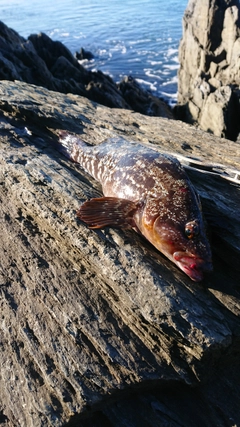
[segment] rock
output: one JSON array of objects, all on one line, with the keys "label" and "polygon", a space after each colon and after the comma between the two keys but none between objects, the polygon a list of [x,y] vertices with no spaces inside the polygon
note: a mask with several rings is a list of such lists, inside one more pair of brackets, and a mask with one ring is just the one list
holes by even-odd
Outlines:
[{"label": "rock", "polygon": [[130,76],[123,78],[123,80],[117,85],[124,97],[124,98],[134,111],[138,112],[152,116],[158,116],[168,118],[174,118],[170,108],[166,108],[166,103],[162,100],[152,95],[149,91],[143,90],[140,86],[137,81]]},{"label": "rock", "polygon": [[[226,130],[226,124],[228,120],[228,114],[235,116],[235,100],[230,86],[222,86],[218,89],[217,89],[207,97],[201,116],[199,120],[200,127],[205,130],[211,130],[215,135],[224,137]],[[230,135],[230,128],[229,131],[229,136],[236,137],[236,135]]]},{"label": "rock", "polygon": [[[173,117],[169,107],[165,102],[153,96],[142,89],[136,84],[131,86],[131,94],[129,97],[129,90],[125,97],[126,90],[121,90],[121,85],[117,86],[110,77],[100,72],[92,72],[85,69],[66,47],[61,42],[52,40],[44,33],[30,35],[27,40],[19,36],[15,31],[10,29],[0,21],[0,80],[18,80],[45,87],[50,90],[57,91],[64,93],[71,93],[83,96],[109,107],[132,109],[136,107],[136,111],[149,115],[168,117]],[[143,104],[139,105],[142,100]]]},{"label": "rock", "polygon": [[89,60],[94,59],[94,55],[89,51],[87,51],[83,48],[81,48],[80,51],[75,53],[75,58],[76,56],[77,60],[85,60],[85,59]]},{"label": "rock", "polygon": [[[239,103],[239,88],[240,84],[239,63],[240,33],[239,0],[209,1],[202,2],[193,0],[189,0],[183,22],[183,36],[179,50],[179,56],[180,66],[178,76],[178,104],[176,110],[176,116],[190,123],[196,123],[203,129],[233,140],[237,139],[240,130],[239,119],[240,110]],[[210,90],[202,91],[202,86],[210,84]],[[221,85],[226,89],[220,89]],[[232,95],[226,96],[226,92]]]},{"label": "rock", "polygon": [[[28,39],[34,47],[36,52],[42,59],[46,65],[49,70],[54,66],[58,58],[63,57],[67,59],[67,61],[75,67],[83,72],[86,70],[81,68],[84,68],[79,66],[77,59],[74,58],[69,49],[64,46],[61,42],[57,41],[52,41],[50,37],[43,33],[33,34],[28,37]],[[85,73],[85,78],[87,78],[88,72],[87,74],[87,70]]]},{"label": "rock", "polygon": [[[0,258],[1,326],[0,421],[7,426],[71,426],[76,425],[96,427],[102,425],[160,426],[169,425],[191,427],[197,418],[198,425],[213,426],[238,425],[240,418],[240,335],[239,320],[240,310],[239,267],[240,217],[239,206],[240,156],[238,144],[217,137],[178,121],[146,116],[123,109],[110,109],[77,95],[61,93],[21,82],[1,81],[0,86],[1,142],[0,157],[0,219],[1,239]],[[132,230],[107,229],[92,231],[77,219],[76,210],[83,201],[102,193],[99,185],[84,172],[66,159],[55,149],[59,129],[65,129],[78,134],[87,142],[97,144],[109,137],[119,136],[149,144],[156,149],[174,153],[182,161],[201,197],[204,211],[211,225],[214,271],[200,284],[195,284],[179,270]]]}]

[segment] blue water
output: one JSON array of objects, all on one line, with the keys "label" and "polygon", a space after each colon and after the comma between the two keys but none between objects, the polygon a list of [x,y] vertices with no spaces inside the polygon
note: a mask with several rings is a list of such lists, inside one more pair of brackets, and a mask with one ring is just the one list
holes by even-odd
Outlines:
[{"label": "blue water", "polygon": [[91,61],[84,61],[84,66],[93,70],[98,69],[111,76],[115,81],[120,81],[124,75],[130,75],[137,79],[142,86],[150,90],[157,96],[162,96],[171,104],[176,103],[177,87],[178,47],[182,32],[182,18],[187,4],[187,0],[130,0],[124,0],[120,2],[116,0],[52,0],[0,0],[0,19],[10,27],[26,38],[32,33],[44,32],[53,39],[62,41],[73,53],[83,47],[93,53],[96,57]]}]

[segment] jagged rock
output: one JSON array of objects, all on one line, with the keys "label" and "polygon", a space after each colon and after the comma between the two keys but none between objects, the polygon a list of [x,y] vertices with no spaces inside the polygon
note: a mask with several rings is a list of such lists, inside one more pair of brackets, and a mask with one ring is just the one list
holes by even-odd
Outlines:
[{"label": "jagged rock", "polygon": [[[170,424],[177,427],[238,425],[240,418],[240,331],[239,324],[240,306],[239,269],[240,241],[239,204],[240,156],[238,144],[217,137],[178,121],[146,116],[123,109],[110,109],[73,94],[63,94],[20,82],[1,81],[0,86],[1,147],[0,152],[0,218],[1,240],[0,288],[1,298],[0,421],[8,427],[23,426],[116,426],[123,425],[156,427]],[[177,155],[185,166],[202,199],[204,211],[211,223],[214,270],[201,284],[195,284],[179,270],[132,230],[90,230],[76,218],[76,210],[81,202],[102,193],[98,184],[83,171],[63,157],[54,147],[60,128],[80,134],[86,142],[97,144],[109,137],[122,136]]]},{"label": "jagged rock", "polygon": [[64,57],[72,66],[81,71],[87,80],[88,72],[84,68],[80,66],[76,58],[74,58],[69,49],[65,47],[62,43],[58,41],[54,41],[44,33],[40,33],[38,34],[33,34],[28,37],[28,39],[33,45],[37,54],[42,58],[46,65],[49,70],[54,66],[58,58]]},{"label": "jagged rock", "polygon": [[[30,35],[27,40],[19,36],[15,31],[10,29],[0,21],[0,79],[9,80],[18,80],[45,87],[50,90],[58,91],[64,93],[74,93],[88,98],[109,107],[119,108],[134,109],[148,115],[162,116],[172,118],[173,116],[167,104],[163,101],[153,96],[142,89],[137,85],[131,87],[131,96],[130,103],[128,103],[129,96],[125,96],[125,91],[121,91],[121,86],[116,85],[112,79],[108,76],[99,71],[95,73],[85,69],[65,46],[61,42],[52,40],[44,33]],[[133,102],[134,97],[138,100]],[[142,101],[143,105],[138,104]]]},{"label": "jagged rock", "polygon": [[[190,123],[197,123],[201,128],[230,139],[236,140],[240,130],[239,117],[240,112],[239,101],[240,72],[239,65],[240,29],[239,8],[239,0],[213,0],[201,1],[189,0],[183,22],[183,36],[180,46],[179,53],[180,67],[178,75],[178,105],[175,111],[178,117]],[[204,86],[208,86],[209,90],[203,90]]]},{"label": "jagged rock", "polygon": [[124,78],[118,85],[118,87],[123,94],[124,98],[134,111],[138,112],[152,116],[157,116],[169,118],[173,118],[173,114],[170,108],[166,108],[166,103],[162,100],[154,96],[148,91],[142,89],[135,79],[130,76]]},{"label": "jagged rock", "polygon": [[85,59],[89,60],[94,59],[94,55],[89,51],[87,51],[83,48],[81,48],[80,51],[75,53],[75,58],[76,56],[77,60],[85,60]]},{"label": "jagged rock", "polygon": [[[230,86],[222,86],[210,93],[206,100],[199,122],[202,129],[206,130],[210,130],[216,135],[225,137],[224,136],[227,130],[226,127],[226,123],[230,121],[228,115],[235,115],[235,100]],[[230,135],[230,129],[228,129],[229,137]]]}]

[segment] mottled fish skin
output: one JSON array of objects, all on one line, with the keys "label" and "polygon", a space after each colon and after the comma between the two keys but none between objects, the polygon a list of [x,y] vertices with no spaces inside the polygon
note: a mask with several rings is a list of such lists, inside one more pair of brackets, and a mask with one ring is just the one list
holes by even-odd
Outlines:
[{"label": "mottled fish skin", "polygon": [[212,270],[211,251],[204,226],[199,199],[188,177],[178,160],[171,156],[161,153],[139,144],[126,141],[121,138],[115,138],[93,147],[88,146],[78,138],[63,132],[60,137],[62,151],[72,160],[78,163],[102,185],[104,198],[90,200],[84,203],[79,209],[78,216],[91,227],[99,228],[108,225],[112,225],[124,227],[131,226],[143,235],[160,251],[172,261],[194,281],[200,281],[203,277],[203,271]]}]

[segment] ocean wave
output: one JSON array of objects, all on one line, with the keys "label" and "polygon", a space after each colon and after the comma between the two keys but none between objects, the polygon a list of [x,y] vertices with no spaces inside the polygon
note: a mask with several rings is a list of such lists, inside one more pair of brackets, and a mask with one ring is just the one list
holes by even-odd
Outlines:
[{"label": "ocean wave", "polygon": [[141,43],[145,43],[143,44],[148,43],[149,43],[153,40],[149,39],[140,39],[138,40],[134,40],[128,41],[128,44],[131,45],[135,45]]},{"label": "ocean wave", "polygon": [[161,60],[157,61],[147,60],[146,62],[153,66],[158,65],[162,65],[163,63],[163,61]]},{"label": "ocean wave", "polygon": [[128,58],[126,61],[130,63],[137,63],[142,62],[141,58],[136,57],[134,58]]},{"label": "ocean wave", "polygon": [[157,82],[153,83],[149,81],[143,80],[145,79],[136,78],[135,80],[142,86],[148,87],[152,92],[158,91],[157,90],[156,86]]},{"label": "ocean wave", "polygon": [[87,36],[81,33],[79,35],[75,35],[71,36],[74,38],[72,39],[78,39],[76,40],[81,39],[86,39],[87,37]]},{"label": "ocean wave", "polygon": [[167,55],[169,55],[169,56],[178,54],[178,50],[179,49],[175,48],[170,47],[167,51]]},{"label": "ocean wave", "polygon": [[172,104],[171,104],[172,106],[175,100],[177,101],[177,92],[173,93],[166,92],[162,91],[161,93],[163,97],[167,99],[167,100],[171,100]]},{"label": "ocean wave", "polygon": [[179,59],[177,54],[176,57],[175,55],[172,59],[171,57],[171,60],[179,64]]},{"label": "ocean wave", "polygon": [[174,84],[177,84],[178,80],[178,78],[179,77],[176,76],[172,77],[172,78],[168,80],[163,82],[162,85],[162,86],[166,86]]},{"label": "ocean wave", "polygon": [[172,70],[178,70],[179,66],[179,64],[175,64],[171,65],[172,64],[163,64],[163,68],[165,69]]},{"label": "ocean wave", "polygon": [[152,69],[144,69],[145,75],[149,77],[152,77],[159,80],[162,80],[161,76],[160,76],[155,73],[154,73]]}]

